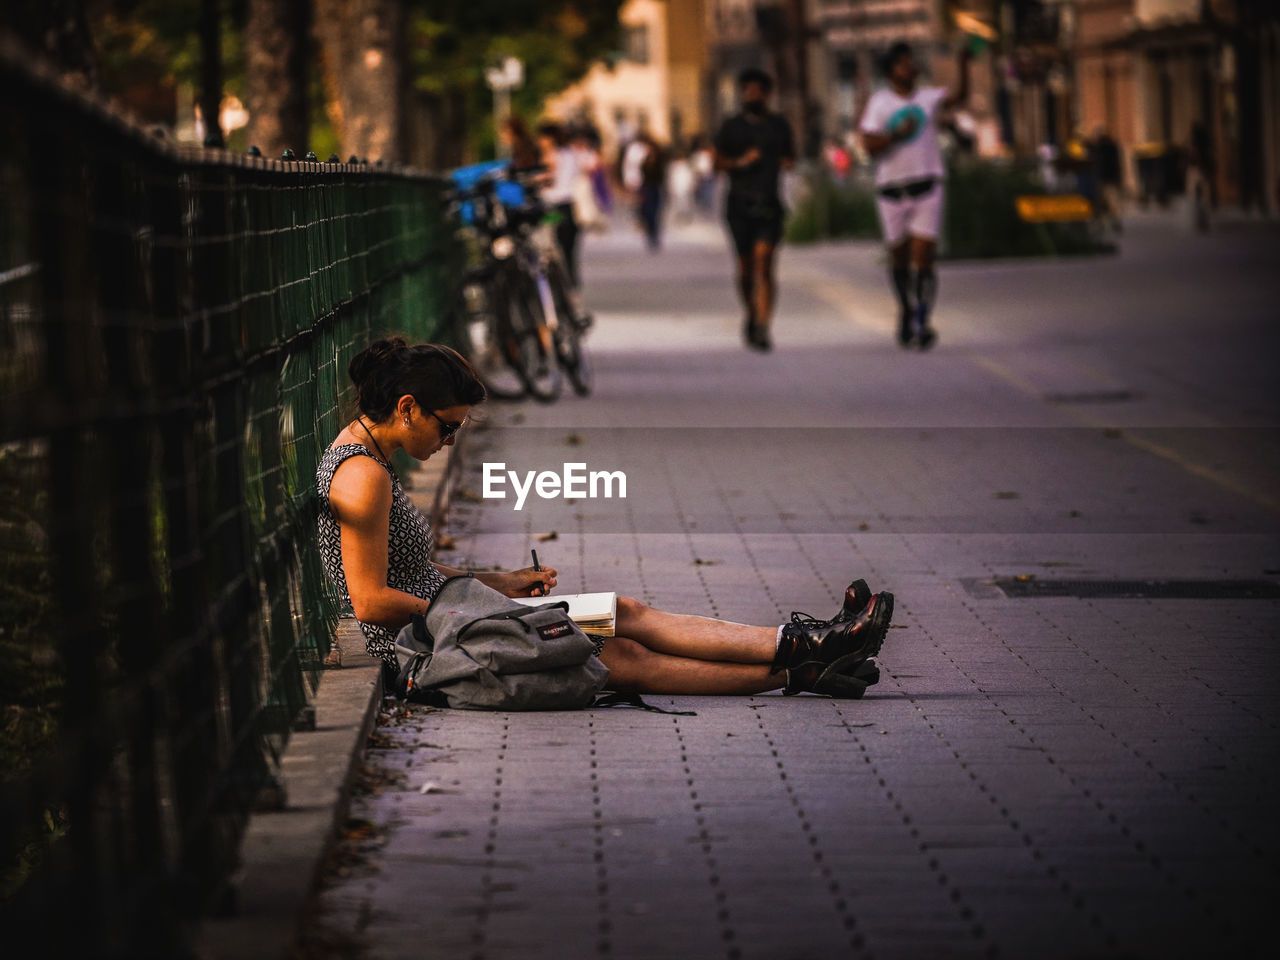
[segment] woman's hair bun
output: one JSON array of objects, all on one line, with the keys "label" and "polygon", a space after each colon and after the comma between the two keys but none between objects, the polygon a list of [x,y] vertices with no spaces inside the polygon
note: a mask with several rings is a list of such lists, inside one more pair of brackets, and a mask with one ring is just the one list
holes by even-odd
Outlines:
[{"label": "woman's hair bun", "polygon": [[376,340],[352,359],[348,368],[348,374],[358,391],[389,362],[394,362],[398,354],[408,349],[406,341],[399,337]]},{"label": "woman's hair bun", "polygon": [[458,405],[470,405],[481,402],[485,396],[484,386],[470,363],[453,349],[445,345],[425,343],[411,346],[401,337],[378,339],[352,358],[348,367],[348,373],[356,389],[356,405],[360,412],[379,423],[390,415],[397,401],[407,393],[421,406],[432,411]]}]

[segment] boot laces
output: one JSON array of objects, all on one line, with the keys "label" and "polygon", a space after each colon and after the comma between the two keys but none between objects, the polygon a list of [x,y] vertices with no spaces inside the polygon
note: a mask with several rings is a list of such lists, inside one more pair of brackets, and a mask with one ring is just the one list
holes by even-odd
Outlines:
[{"label": "boot laces", "polygon": [[815,618],[805,612],[797,611],[792,611],[790,620],[791,624],[800,628],[807,630],[830,626],[832,621]]}]

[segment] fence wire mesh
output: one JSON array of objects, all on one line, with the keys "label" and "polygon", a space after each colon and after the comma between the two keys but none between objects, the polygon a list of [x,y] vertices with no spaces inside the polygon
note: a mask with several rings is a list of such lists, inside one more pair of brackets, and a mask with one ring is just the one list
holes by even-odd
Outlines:
[{"label": "fence wire mesh", "polygon": [[317,458],[341,425],[347,362],[372,336],[391,331],[439,340],[450,293],[449,237],[437,179],[362,165],[282,163],[179,148],[126,123],[96,102],[66,89],[7,49],[0,51],[0,126],[7,148],[0,157],[0,627],[0,808],[6,929],[33,928],[54,956],[60,946],[105,956],[181,955],[194,920],[223,906],[243,824],[277,771],[282,748],[314,691],[337,613],[312,544]]}]

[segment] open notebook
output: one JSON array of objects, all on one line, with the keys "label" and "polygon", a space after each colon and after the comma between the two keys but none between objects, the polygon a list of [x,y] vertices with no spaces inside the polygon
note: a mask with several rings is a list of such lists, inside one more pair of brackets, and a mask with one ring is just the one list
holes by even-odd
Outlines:
[{"label": "open notebook", "polygon": [[569,606],[568,615],[586,634],[607,637],[614,635],[617,600],[617,595],[614,591],[582,594],[556,594],[540,597],[514,598],[517,602],[531,606],[539,606],[545,604],[559,602],[567,602]]}]

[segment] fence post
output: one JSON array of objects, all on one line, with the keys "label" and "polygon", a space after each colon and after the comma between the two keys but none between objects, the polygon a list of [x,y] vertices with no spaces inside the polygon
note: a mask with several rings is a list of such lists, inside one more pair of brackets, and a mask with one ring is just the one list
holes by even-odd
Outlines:
[{"label": "fence post", "polygon": [[[83,182],[86,159],[79,145],[41,118],[30,129],[42,149],[30,151],[28,177],[40,216],[34,217],[35,252],[40,267],[41,346],[45,364],[45,383],[35,399],[51,419],[48,437],[49,499],[48,503],[51,594],[58,649],[65,665],[60,740],[67,746],[55,788],[65,800],[69,822],[90,825],[97,817],[96,801],[109,759],[95,724],[103,704],[97,674],[105,641],[96,612],[99,608],[99,585],[88,546],[94,537],[92,502],[85,495],[83,480],[95,467],[88,461],[82,426],[73,415],[93,402],[90,357],[95,351],[92,326],[93,298],[86,285],[90,258],[84,225],[90,218]],[[104,856],[98,831],[91,828],[69,831],[70,869],[53,878],[45,897],[60,901],[51,932],[54,940],[66,944],[70,935],[61,902],[82,904],[84,923],[104,932],[108,912],[99,881]]]},{"label": "fence post", "polygon": [[103,613],[110,625],[107,637],[116,650],[124,680],[116,738],[127,747],[128,769],[117,774],[116,796],[111,799],[128,827],[117,843],[118,856],[128,862],[133,883],[124,885],[115,921],[131,933],[131,940],[149,952],[170,950],[180,939],[172,882],[160,833],[161,817],[156,749],[163,679],[157,669],[160,650],[158,589],[151,555],[154,539],[154,383],[149,362],[150,323],[144,294],[149,281],[149,251],[155,235],[136,185],[140,175],[122,151],[104,151],[87,165],[93,214],[89,240],[100,320],[104,365],[103,401],[115,415],[102,423],[97,451],[103,467],[88,483],[98,499],[110,504],[101,562],[108,580]]}]

